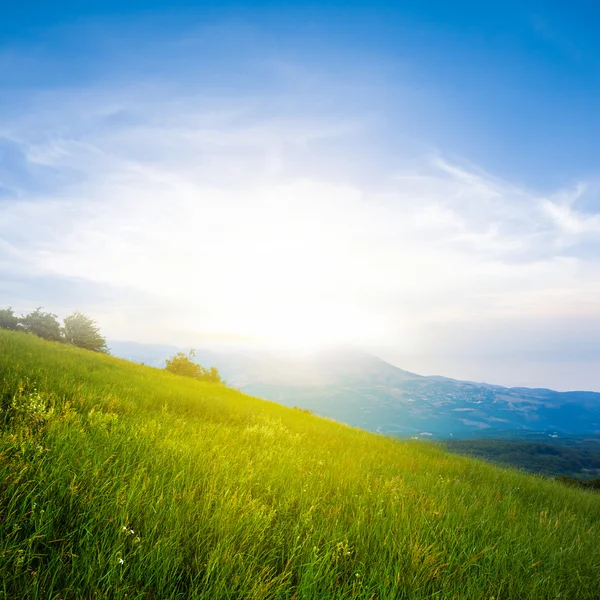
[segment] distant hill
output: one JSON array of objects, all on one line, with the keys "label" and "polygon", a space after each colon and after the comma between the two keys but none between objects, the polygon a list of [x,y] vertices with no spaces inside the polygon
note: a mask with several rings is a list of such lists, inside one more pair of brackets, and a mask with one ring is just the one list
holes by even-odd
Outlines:
[{"label": "distant hill", "polygon": [[[216,365],[229,384],[247,393],[289,406],[298,406],[346,423],[380,433],[438,439],[450,438],[497,437],[508,433],[537,434],[557,437],[600,433],[600,393],[582,391],[558,392],[546,389],[512,388],[440,377],[427,377],[408,372],[366,353],[337,349],[324,352],[296,357],[266,352],[197,350],[197,358],[202,364]],[[118,356],[156,366],[164,366],[164,359],[177,348],[120,342],[111,342],[112,352]]]},{"label": "distant hill", "polygon": [[477,457],[499,464],[516,467],[537,474],[555,477],[568,476],[581,481],[594,480],[600,485],[600,437],[590,438],[553,438],[531,435],[518,438],[458,440],[454,439],[443,442],[444,446],[451,451]]}]

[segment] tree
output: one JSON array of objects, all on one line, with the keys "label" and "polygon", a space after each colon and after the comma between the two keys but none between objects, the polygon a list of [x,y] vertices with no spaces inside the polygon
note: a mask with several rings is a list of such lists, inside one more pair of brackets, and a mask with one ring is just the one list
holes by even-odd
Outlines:
[{"label": "tree", "polygon": [[21,319],[20,322],[24,330],[45,339],[53,341],[62,341],[60,325],[55,314],[42,312],[42,306],[38,308]]},{"label": "tree", "polygon": [[0,309],[0,329],[15,330],[19,329],[19,318],[15,316],[11,306],[6,309]]},{"label": "tree", "polygon": [[98,352],[107,353],[106,339],[100,334],[99,329],[94,320],[78,311],[77,311],[64,319],[63,335],[65,342],[91,351]]},{"label": "tree", "polygon": [[196,363],[192,360],[195,356],[195,352],[192,348],[187,355],[183,352],[178,352],[170,358],[166,360],[166,364],[165,369],[175,374],[188,377],[202,381],[208,381],[214,383],[224,383],[216,367],[211,367],[208,369],[203,368],[200,364]]}]

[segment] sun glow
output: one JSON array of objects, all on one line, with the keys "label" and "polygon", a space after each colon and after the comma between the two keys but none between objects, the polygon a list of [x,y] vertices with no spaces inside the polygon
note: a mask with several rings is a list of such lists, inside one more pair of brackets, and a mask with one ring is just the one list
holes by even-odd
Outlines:
[{"label": "sun glow", "polygon": [[283,304],[278,306],[271,305],[268,314],[262,312],[247,316],[245,323],[239,322],[239,331],[265,345],[290,351],[304,352],[345,343],[355,343],[372,337],[375,332],[374,324],[358,315],[352,316],[341,307],[335,312],[324,311],[320,306],[291,306]]}]

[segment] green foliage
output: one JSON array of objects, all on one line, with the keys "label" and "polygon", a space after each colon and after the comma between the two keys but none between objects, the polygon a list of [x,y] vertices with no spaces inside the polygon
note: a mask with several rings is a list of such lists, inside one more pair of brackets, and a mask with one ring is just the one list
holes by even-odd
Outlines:
[{"label": "green foliage", "polygon": [[192,360],[195,356],[194,349],[190,350],[188,356],[183,352],[178,352],[173,356],[166,360],[166,364],[165,369],[168,371],[177,375],[198,379],[200,376],[203,368]]},{"label": "green foliage", "polygon": [[51,341],[62,341],[61,328],[59,323],[55,314],[42,311],[42,306],[38,308],[21,319],[21,324],[25,332],[32,333],[44,339]]},{"label": "green foliage", "polygon": [[561,483],[572,486],[598,491],[600,492],[600,478],[596,478],[588,480],[581,480],[577,479],[567,476],[562,476],[557,478]]},{"label": "green foliage", "polygon": [[187,355],[183,352],[178,352],[170,358],[166,360],[166,364],[165,369],[170,372],[178,375],[192,378],[201,381],[205,381],[213,383],[224,383],[219,373],[217,368],[213,366],[208,369],[203,368],[200,364],[196,363],[192,360],[195,356],[195,352],[192,348]]},{"label": "green foliage", "polygon": [[0,331],[0,407],[12,416],[0,420],[0,600],[42,599],[246,599],[261,600],[356,599],[391,600],[458,599],[594,599],[600,595],[600,495],[444,451],[428,442],[401,441],[365,432],[239,393],[224,386],[210,384],[69,346],[53,344],[16,332]]},{"label": "green foliage", "polygon": [[21,385],[17,392],[7,404],[3,408],[4,425],[10,424],[13,428],[18,427],[38,430],[37,429],[44,426],[53,415],[53,409],[51,397],[45,393],[40,393],[36,388],[28,390]]},{"label": "green foliage", "polygon": [[536,441],[509,441],[494,439],[477,439],[473,440],[458,440],[445,442],[444,446],[452,451],[482,458],[493,462],[526,470],[533,473],[549,476],[562,476],[582,478],[592,478],[600,475],[600,440],[578,442],[567,440],[559,442],[547,443]]},{"label": "green foliage", "polygon": [[14,330],[18,330],[19,326],[19,318],[15,316],[11,306],[6,309],[0,309],[0,329]]},{"label": "green foliage", "polygon": [[64,319],[64,327],[61,327],[56,315],[48,312],[43,312],[41,306],[24,317],[19,318],[15,316],[11,307],[0,311],[0,329],[21,330],[28,332],[50,341],[65,342],[92,351],[106,353],[108,352],[105,339],[101,334],[94,320],[78,311],[72,314]]},{"label": "green foliage", "polygon": [[77,311],[64,319],[63,333],[65,342],[91,351],[107,353],[106,339],[101,334],[94,320]]},{"label": "green foliage", "polygon": [[213,383],[224,383],[217,368],[215,366],[211,366],[210,368],[204,369],[200,380],[204,380]]}]

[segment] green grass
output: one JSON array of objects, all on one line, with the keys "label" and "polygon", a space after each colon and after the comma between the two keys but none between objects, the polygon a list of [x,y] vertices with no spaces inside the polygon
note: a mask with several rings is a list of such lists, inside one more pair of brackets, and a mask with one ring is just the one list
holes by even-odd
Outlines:
[{"label": "green grass", "polygon": [[354,429],[239,393],[225,387],[189,380],[155,369],[2,330],[0,346],[0,599],[213,599],[227,598],[282,599],[351,598],[395,599],[448,598],[583,599],[600,597],[600,495],[452,454],[427,443],[399,441]]}]

